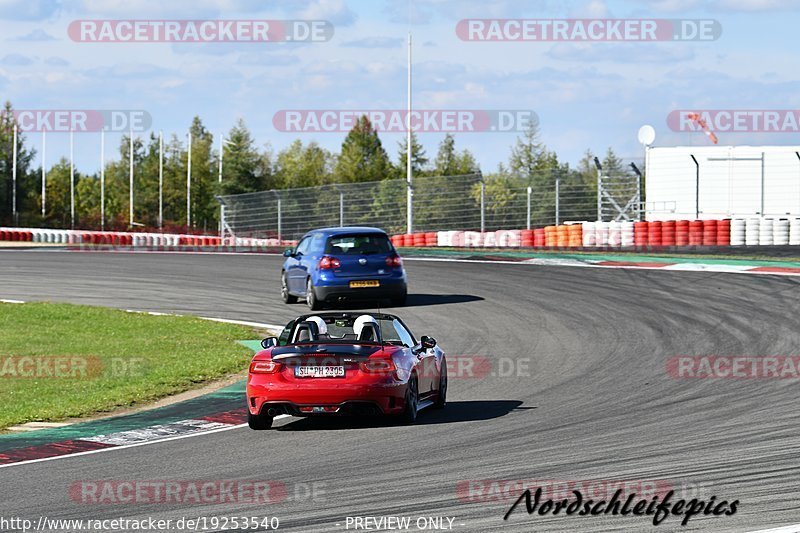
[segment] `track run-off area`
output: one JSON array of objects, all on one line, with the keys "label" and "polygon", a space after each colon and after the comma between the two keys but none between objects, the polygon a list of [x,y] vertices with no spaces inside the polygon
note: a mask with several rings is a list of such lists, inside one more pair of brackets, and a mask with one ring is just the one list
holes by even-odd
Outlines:
[{"label": "track run-off area", "polygon": [[[400,315],[415,333],[434,336],[452,362],[447,409],[421,413],[418,424],[406,427],[383,421],[280,419],[272,431],[256,432],[244,426],[189,438],[0,469],[0,516],[83,518],[279,517],[280,531],[327,532],[355,530],[351,517],[410,517],[413,531],[419,517],[442,517],[452,531],[749,531],[800,523],[800,431],[799,379],[773,376],[702,379],[676,375],[673,361],[679,356],[800,356],[800,277],[707,272],[631,270],[542,265],[428,261],[406,261],[410,293],[407,307],[384,309]],[[279,298],[280,256],[254,255],[0,251],[0,299],[45,300],[277,324],[307,311],[303,304],[285,305]],[[682,528],[680,517],[670,516],[656,528],[650,516],[527,515],[522,504],[507,520],[502,519],[524,486],[545,487],[545,495],[568,497],[575,486],[601,499],[622,483],[632,492],[674,489],[677,497],[740,501],[734,516],[697,515]],[[85,502],[75,495],[75,486],[106,480],[120,482],[267,481],[281,487],[281,495],[264,504],[240,498],[225,502],[145,501]]]}]

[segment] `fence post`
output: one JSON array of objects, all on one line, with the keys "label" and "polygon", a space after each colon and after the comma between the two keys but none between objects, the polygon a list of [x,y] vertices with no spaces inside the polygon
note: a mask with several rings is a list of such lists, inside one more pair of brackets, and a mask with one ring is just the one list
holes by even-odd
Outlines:
[{"label": "fence post", "polygon": [[555,184],[555,225],[559,225],[560,219],[560,177],[556,177]]},{"label": "fence post", "polygon": [[277,237],[279,241],[282,241],[282,211],[281,213],[282,205],[280,193],[276,190],[269,191],[274,194],[277,199]]},{"label": "fence post", "polygon": [[480,197],[480,229],[481,233],[485,232],[485,181],[481,173],[479,173],[479,178],[481,186]]},{"label": "fence post", "polygon": [[528,186],[530,187],[527,187],[527,230],[531,230],[531,199],[532,187]]},{"label": "fence post", "polygon": [[334,188],[335,187],[339,193],[339,227],[344,227],[344,192],[338,184],[334,184]]}]

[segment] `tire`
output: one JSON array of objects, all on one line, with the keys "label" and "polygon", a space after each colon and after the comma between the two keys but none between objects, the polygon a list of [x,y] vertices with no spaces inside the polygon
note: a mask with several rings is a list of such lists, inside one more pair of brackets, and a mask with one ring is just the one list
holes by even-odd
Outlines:
[{"label": "tire", "polygon": [[250,429],[257,430],[266,430],[271,428],[273,420],[273,417],[265,415],[254,415],[248,412],[248,425]]},{"label": "tire", "polygon": [[433,407],[435,409],[443,409],[446,405],[446,399],[448,384],[447,370],[446,363],[445,359],[443,357],[442,362],[442,371],[440,375],[439,385],[439,389],[436,401],[434,402]]},{"label": "tire", "polygon": [[419,399],[418,388],[418,381],[415,375],[409,379],[408,387],[406,393],[404,412],[399,416],[402,423],[407,425],[414,424],[417,419],[417,411]]},{"label": "tire", "polygon": [[319,301],[310,278],[307,280],[306,295],[306,301],[307,305],[310,310],[314,311],[318,310],[322,308],[322,302]]},{"label": "tire", "polygon": [[294,304],[298,302],[298,297],[290,294],[288,288],[288,286],[286,278],[286,274],[284,273],[281,279],[281,294],[283,301],[287,304]]},{"label": "tire", "polygon": [[396,296],[395,296],[389,299],[393,307],[400,307],[405,306],[407,299],[407,293],[404,292],[402,295]]}]

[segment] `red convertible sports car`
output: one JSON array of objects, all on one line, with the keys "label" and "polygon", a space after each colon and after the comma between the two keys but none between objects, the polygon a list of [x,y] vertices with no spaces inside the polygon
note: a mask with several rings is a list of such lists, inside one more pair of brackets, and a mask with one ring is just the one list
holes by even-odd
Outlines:
[{"label": "red convertible sports car", "polygon": [[415,422],[418,412],[426,407],[443,408],[446,402],[447,374],[445,355],[432,337],[422,336],[418,342],[402,320],[393,315],[338,312],[300,316],[288,323],[279,337],[270,337],[262,341],[263,350],[255,355],[250,365],[246,390],[249,427],[259,430],[270,428],[274,417],[281,414],[297,416],[365,415],[395,415],[406,424]]}]

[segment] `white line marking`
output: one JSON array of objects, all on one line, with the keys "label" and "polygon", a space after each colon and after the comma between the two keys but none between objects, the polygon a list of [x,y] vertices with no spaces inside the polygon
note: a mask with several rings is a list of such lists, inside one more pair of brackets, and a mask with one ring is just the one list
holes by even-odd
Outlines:
[{"label": "white line marking", "polygon": [[764,530],[753,531],[748,533],[796,533],[800,532],[800,524],[796,524],[794,525],[784,526],[782,527]]},{"label": "white line marking", "polygon": [[[0,465],[0,469],[5,468],[29,464],[54,460],[74,457],[124,449],[160,443],[222,432],[240,428],[247,427],[247,423],[244,423],[207,431],[175,436],[153,441],[143,442],[88,451],[30,460]],[[291,417],[285,414],[274,417],[274,420]],[[75,440],[83,440],[81,439],[72,439]]]},{"label": "white line marking", "polygon": [[1,304],[2,303],[17,304],[22,304],[26,302],[20,300],[6,299],[0,299]]},{"label": "white line marking", "polygon": [[209,317],[197,317],[203,320],[215,321],[217,322],[234,324],[273,330],[283,331],[284,327],[283,325],[278,325],[261,323],[257,322],[237,320],[231,319],[225,319]]},{"label": "white line marking", "polygon": [[519,261],[458,259],[454,258],[412,258],[404,257],[404,261],[454,262],[463,263],[526,265],[595,268],[608,269],[624,269],[658,271],[689,271],[759,275],[800,276],[800,273],[790,272],[768,272],[752,270],[761,267],[760,265],[741,265],[749,270],[739,270],[739,265],[722,265],[699,263],[691,263],[696,267],[684,267],[689,263],[665,263],[665,266],[611,265],[605,265],[574,260],[566,260],[560,261],[556,259],[534,258]]}]

